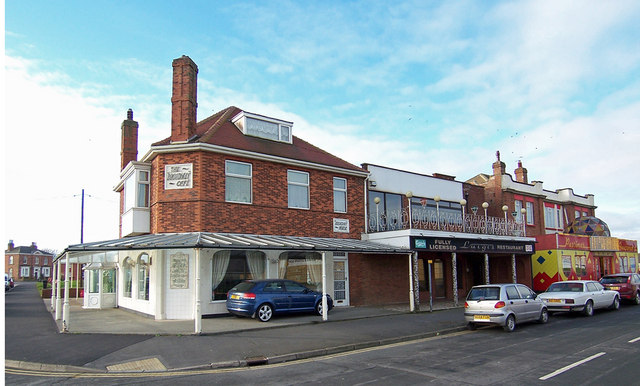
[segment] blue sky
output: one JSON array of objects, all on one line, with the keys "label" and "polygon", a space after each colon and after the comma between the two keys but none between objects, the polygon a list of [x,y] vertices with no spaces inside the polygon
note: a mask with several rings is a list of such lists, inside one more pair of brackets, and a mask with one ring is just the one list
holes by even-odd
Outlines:
[{"label": "blue sky", "polygon": [[640,1],[512,1],[506,2],[436,1],[325,1],[321,2],[249,1],[5,1],[5,182],[5,238],[24,246],[35,240],[40,247],[61,250],[80,239],[80,191],[86,190],[84,242],[117,238],[118,196],[112,190],[119,177],[120,125],[130,107],[140,125],[140,157],[152,143],[170,134],[171,60],[185,54],[198,64],[198,119],[202,119],[229,105],[294,122],[294,134],[357,165],[367,162],[423,173],[447,173],[463,181],[479,173],[490,173],[498,149],[511,175],[521,159],[531,179],[544,181],[545,190],[572,187],[577,195],[594,194],[598,216],[608,223],[614,236],[639,240],[640,133]]}]

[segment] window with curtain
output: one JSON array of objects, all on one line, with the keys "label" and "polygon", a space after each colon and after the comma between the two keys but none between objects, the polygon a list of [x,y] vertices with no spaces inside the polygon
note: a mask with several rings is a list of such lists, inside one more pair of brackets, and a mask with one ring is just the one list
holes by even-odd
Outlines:
[{"label": "window with curtain", "polygon": [[334,212],[343,213],[347,213],[347,180],[343,178],[333,177],[333,185],[334,207]]},{"label": "window with curtain", "polygon": [[279,278],[282,278],[296,281],[306,285],[312,290],[322,291],[322,258],[320,254],[312,252],[308,253],[300,252],[286,252],[280,255],[279,274]]},{"label": "window with curtain", "polygon": [[123,296],[128,298],[132,298],[132,292],[133,270],[133,263],[130,258],[126,258],[123,263],[123,276],[124,280],[123,285],[124,283],[123,290]]},{"label": "window with curtain", "polygon": [[227,160],[225,163],[225,199],[227,202],[252,203],[252,165],[248,163]]},{"label": "window with curtain", "polygon": [[288,170],[287,174],[288,190],[288,208],[308,209],[310,208],[309,199],[309,173],[298,171]]},{"label": "window with curtain", "polygon": [[245,280],[258,279],[264,279],[265,275],[265,254],[259,251],[219,251],[214,254],[212,262],[212,300],[226,300],[226,295],[229,290],[239,283]]},{"label": "window with curtain", "polygon": [[523,202],[520,200],[515,200],[514,202],[514,206],[516,214],[516,218],[515,218],[517,223],[522,223],[523,216],[522,215],[521,210],[523,207]]},{"label": "window with curtain", "polygon": [[138,294],[137,298],[141,300],[149,300],[149,256],[145,253],[139,257],[137,262],[138,272],[137,283],[138,281]]},{"label": "window with curtain", "polygon": [[137,203],[137,207],[145,207],[143,208],[149,207],[149,171],[138,171],[138,182]]}]

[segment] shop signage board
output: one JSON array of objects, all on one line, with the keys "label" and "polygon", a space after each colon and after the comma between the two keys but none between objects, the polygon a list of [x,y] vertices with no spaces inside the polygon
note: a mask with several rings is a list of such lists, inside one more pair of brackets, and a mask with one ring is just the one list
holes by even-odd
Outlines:
[{"label": "shop signage board", "polygon": [[479,253],[498,253],[521,254],[533,254],[535,251],[535,241],[529,241],[487,240],[429,237],[423,237],[411,236],[411,245],[412,249],[434,252]]}]

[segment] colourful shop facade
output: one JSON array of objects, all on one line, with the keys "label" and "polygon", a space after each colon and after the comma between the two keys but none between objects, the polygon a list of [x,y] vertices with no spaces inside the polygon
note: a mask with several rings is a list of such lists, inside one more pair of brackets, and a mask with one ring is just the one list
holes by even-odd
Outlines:
[{"label": "colourful shop facade", "polygon": [[604,275],[613,273],[630,272],[639,273],[637,241],[601,236],[591,236],[557,233],[536,236],[536,252],[532,256],[533,289],[538,292],[545,291],[552,282],[570,280],[598,280]]}]

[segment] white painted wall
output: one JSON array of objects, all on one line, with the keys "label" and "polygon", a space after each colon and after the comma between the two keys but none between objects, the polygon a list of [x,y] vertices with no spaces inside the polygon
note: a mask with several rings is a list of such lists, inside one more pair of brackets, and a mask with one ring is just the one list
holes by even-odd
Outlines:
[{"label": "white painted wall", "polygon": [[410,190],[415,197],[433,198],[438,195],[444,201],[459,202],[463,197],[463,186],[462,182],[445,180],[429,176],[372,165],[366,165],[371,174],[370,175],[369,181],[375,181],[376,186],[370,188],[373,190],[404,195]]}]

